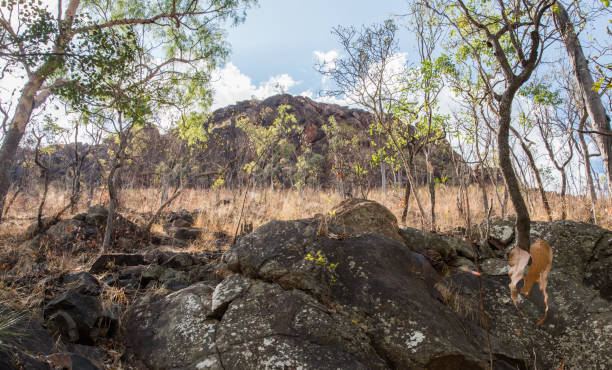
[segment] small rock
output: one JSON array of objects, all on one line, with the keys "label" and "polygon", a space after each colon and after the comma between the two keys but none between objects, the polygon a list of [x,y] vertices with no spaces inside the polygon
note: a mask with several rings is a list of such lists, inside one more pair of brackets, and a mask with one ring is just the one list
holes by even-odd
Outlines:
[{"label": "small rock", "polygon": [[231,301],[243,294],[251,285],[251,280],[239,274],[235,274],[226,278],[218,285],[216,287],[213,293],[212,300],[212,311],[211,316],[221,316]]},{"label": "small rock", "polygon": [[179,227],[172,229],[172,234],[173,238],[180,240],[186,241],[190,240],[194,240],[200,237],[203,233],[202,229],[191,227]]},{"label": "small rock", "polygon": [[104,254],[99,257],[93,264],[89,272],[93,274],[97,274],[105,271],[114,267],[143,265],[146,264],[143,255],[137,254],[129,254],[120,253],[116,254]]},{"label": "small rock", "polygon": [[87,212],[86,219],[85,221],[90,224],[97,225],[102,225],[105,223],[108,216],[108,210],[102,205],[94,205],[89,208]]}]

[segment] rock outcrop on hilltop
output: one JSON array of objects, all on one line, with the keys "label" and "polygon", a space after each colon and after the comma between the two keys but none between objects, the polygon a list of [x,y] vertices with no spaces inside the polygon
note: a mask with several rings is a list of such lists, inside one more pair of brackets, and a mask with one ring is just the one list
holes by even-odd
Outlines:
[{"label": "rock outcrop on hilltop", "polygon": [[[206,144],[188,147],[175,130],[162,135],[155,127],[147,127],[135,133],[130,151],[130,161],[123,166],[121,182],[137,187],[159,186],[162,178],[169,173],[179,157],[184,161],[182,172],[184,176],[190,179],[189,186],[210,186],[216,181],[216,176],[202,176],[202,174],[217,174],[220,169],[226,185],[242,184],[243,167],[257,156],[247,142],[246,135],[236,124],[239,119],[247,118],[255,124],[266,127],[272,124],[277,117],[277,110],[282,105],[289,106],[288,112],[296,118],[295,128],[288,139],[275,147],[263,170],[257,174],[262,178],[257,183],[285,187],[292,187],[299,176],[298,157],[303,156],[303,165],[307,166],[308,177],[299,179],[310,185],[329,187],[336,185],[336,174],[334,170],[334,154],[330,150],[328,137],[322,127],[333,117],[348,139],[357,141],[358,149],[353,148],[342,154],[342,159],[349,167],[358,162],[368,166],[375,149],[370,142],[383,143],[380,137],[370,135],[369,127],[373,116],[363,110],[332,104],[320,103],[306,97],[284,94],[270,97],[264,100],[245,101],[216,110],[202,124],[209,134]],[[95,157],[109,163],[108,149],[116,145],[111,139],[97,146],[80,143],[77,151],[81,157],[86,154],[82,167],[82,180],[89,186],[103,185],[103,171]],[[50,181],[61,182],[70,177],[70,170],[65,163],[75,160],[75,144],[57,145],[41,158],[50,168]],[[443,140],[431,154],[437,177],[455,178],[454,171],[450,168],[453,152],[449,144]],[[417,182],[424,182],[426,175],[424,157],[420,155],[415,158],[414,176]],[[363,181],[380,187],[380,170],[370,170]],[[20,178],[28,178],[27,168],[15,168],[12,175],[14,182],[19,182]],[[23,162],[34,157],[31,149],[22,149]],[[389,179],[393,178],[392,170],[388,170]]]},{"label": "rock outcrop on hilltop", "polygon": [[[521,298],[518,312],[510,298],[507,262],[504,255],[512,248],[514,229],[506,220],[493,220],[488,249],[449,237],[408,228],[398,230],[381,205],[355,200],[337,208],[340,215],[363,216],[369,212],[376,221],[363,228],[356,227],[353,217],[320,216],[301,220],[268,222],[242,238],[226,251],[194,252],[154,245],[137,251],[101,255],[87,272],[70,272],[40,281],[45,297],[43,311],[46,329],[61,335],[58,348],[38,325],[27,332],[41,342],[40,349],[16,343],[13,357],[0,354],[0,364],[10,369],[15,360],[45,368],[59,358],[77,365],[81,360],[91,368],[99,367],[100,357],[92,355],[99,344],[111,338],[125,345],[124,362],[137,369],[275,369],[294,368],[317,369],[489,369],[489,340],[494,369],[612,368],[612,311],[610,303],[612,231],[584,223],[569,221],[533,222],[532,237],[545,239],[553,248],[554,259],[548,282],[550,310],[542,326],[535,326],[545,308],[539,289],[533,289],[531,299]],[[183,212],[166,216],[169,225],[189,227],[191,216]],[[127,300],[102,303],[112,287],[122,289]],[[480,267],[482,278],[464,271]],[[481,291],[485,312],[480,305]],[[29,343],[27,335],[19,340]]]}]

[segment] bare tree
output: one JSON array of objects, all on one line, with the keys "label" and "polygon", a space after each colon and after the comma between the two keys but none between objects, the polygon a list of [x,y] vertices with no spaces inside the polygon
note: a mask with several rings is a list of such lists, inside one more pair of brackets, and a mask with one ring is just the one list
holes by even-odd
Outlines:
[{"label": "bare tree", "polygon": [[[398,49],[396,37],[397,26],[389,19],[384,24],[364,27],[359,31],[353,27],[336,27],[332,32],[337,37],[345,54],[331,63],[322,63],[316,66],[319,72],[331,79],[336,86],[322,93],[329,96],[341,96],[371,112],[374,120],[373,124],[386,134],[392,147],[400,158],[407,176],[408,184],[412,189],[416,189],[413,173],[408,157],[403,150],[404,146],[403,141],[398,132],[398,120],[392,117],[392,107],[397,105],[402,90],[398,87],[405,72],[403,68],[396,70],[392,70],[392,62]],[[414,196],[421,215],[422,223],[426,220],[425,211],[416,191]],[[405,124],[401,122],[402,132],[406,130]]]}]

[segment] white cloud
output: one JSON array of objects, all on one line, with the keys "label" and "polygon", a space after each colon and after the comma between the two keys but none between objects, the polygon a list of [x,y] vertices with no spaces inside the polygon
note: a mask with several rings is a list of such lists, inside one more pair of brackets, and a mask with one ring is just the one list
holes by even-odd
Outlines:
[{"label": "white cloud", "polygon": [[233,104],[239,101],[251,99],[251,98],[262,99],[276,94],[289,92],[287,91],[301,82],[295,81],[289,74],[282,74],[270,77],[267,81],[255,86],[250,77],[242,73],[236,66],[229,62],[222,68],[218,69],[213,72],[212,87],[214,91],[212,110]]},{"label": "white cloud", "polygon": [[[322,72],[328,72],[336,68],[336,64],[335,61],[338,57],[338,52],[334,50],[330,50],[326,52],[319,51],[315,50],[314,53],[316,59],[316,63],[320,68]],[[328,81],[328,77],[324,74],[321,79],[322,83],[324,84]]]}]

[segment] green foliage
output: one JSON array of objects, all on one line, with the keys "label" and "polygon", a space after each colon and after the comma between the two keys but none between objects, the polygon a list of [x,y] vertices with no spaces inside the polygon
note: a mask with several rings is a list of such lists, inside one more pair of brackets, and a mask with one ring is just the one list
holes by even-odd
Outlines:
[{"label": "green foliage", "polygon": [[327,137],[329,148],[330,162],[333,163],[332,169],[338,177],[345,181],[363,189],[367,183],[368,168],[371,168],[373,162],[369,156],[363,154],[363,146],[367,139],[357,128],[343,122],[339,122],[331,115],[327,122],[321,127]]},{"label": "green foliage", "polygon": [[560,96],[560,92],[557,90],[552,90],[552,87],[550,83],[543,82],[539,83],[532,83],[520,89],[519,91],[519,95],[533,99],[534,103],[544,105],[556,106],[561,104],[562,100]]},{"label": "green foliage", "polygon": [[182,117],[178,124],[177,131],[180,138],[186,140],[189,146],[206,143],[211,135],[212,126],[208,130],[204,124],[208,116],[205,113],[191,112],[182,116]]},{"label": "green foliage", "polygon": [[272,169],[284,158],[282,154],[287,154],[292,149],[292,145],[287,141],[288,137],[297,132],[298,129],[296,117],[290,112],[291,108],[289,105],[282,105],[277,108],[275,120],[267,128],[261,121],[253,121],[247,117],[241,117],[236,122],[236,126],[246,134],[250,148],[255,152],[256,158],[243,166],[243,170],[248,174],[253,174],[259,171],[263,171],[267,166]]},{"label": "green foliage", "polygon": [[339,263],[329,263],[328,259],[324,256],[320,250],[314,255],[309,253],[305,256],[305,260],[314,264],[322,267],[327,273],[332,283],[336,283],[337,279],[335,272],[337,267],[338,267]]}]

